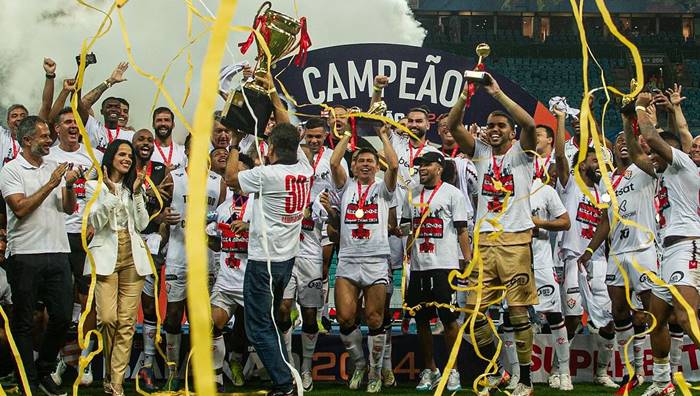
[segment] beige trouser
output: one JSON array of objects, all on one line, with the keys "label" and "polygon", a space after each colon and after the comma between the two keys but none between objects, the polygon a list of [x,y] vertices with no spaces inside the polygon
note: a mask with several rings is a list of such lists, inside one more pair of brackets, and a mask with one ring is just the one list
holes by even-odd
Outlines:
[{"label": "beige trouser", "polygon": [[145,278],[137,273],[134,263],[129,234],[126,230],[118,231],[118,238],[119,242],[117,260],[114,273],[104,276],[97,276],[96,297],[97,320],[101,323],[101,330],[104,340],[105,381],[114,384],[122,384],[124,375],[129,361],[132,344],[139,301]]}]

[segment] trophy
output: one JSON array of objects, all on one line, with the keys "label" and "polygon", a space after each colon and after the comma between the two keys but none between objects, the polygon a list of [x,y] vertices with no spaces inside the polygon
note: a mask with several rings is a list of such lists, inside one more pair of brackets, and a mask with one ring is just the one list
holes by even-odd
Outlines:
[{"label": "trophy", "polygon": [[[357,108],[351,108],[347,116],[351,119],[350,123],[353,134],[364,137],[367,136],[376,136],[383,125],[382,121],[369,118],[356,117],[352,114],[361,112],[361,109]],[[387,110],[387,104],[383,101],[378,101],[373,103],[367,113],[374,115],[383,116]]]},{"label": "trophy", "polygon": [[[249,134],[255,134],[255,117],[258,121],[257,135],[263,137],[268,120],[273,111],[273,106],[270,100],[268,90],[259,85],[255,80],[247,82],[233,92],[229,92],[222,114],[221,123],[232,130],[237,130]],[[271,9],[271,4],[268,0],[260,8],[256,16],[253,28],[259,31],[266,43],[270,53],[270,66],[296,49],[300,47],[300,58],[311,44],[306,31],[305,17],[298,21],[288,16]],[[268,59],[258,42],[257,68],[255,68],[254,75],[264,77],[268,70]],[[239,44],[242,53],[246,52],[248,48],[257,37],[252,32],[247,42]],[[301,31],[302,37],[298,43],[296,39]],[[246,104],[246,99],[252,110],[252,115]]]},{"label": "trophy", "polygon": [[[636,97],[629,95],[624,95],[622,99],[620,112],[625,115],[629,117],[636,117],[635,106]],[[638,84],[635,78],[630,81],[630,93],[637,89]]]},{"label": "trophy", "polygon": [[490,46],[485,43],[479,43],[476,48],[476,52],[478,56],[478,62],[474,71],[467,70],[464,74],[464,78],[468,81],[475,83],[484,85],[490,83],[490,78],[484,71],[485,67],[483,61],[490,53]]}]

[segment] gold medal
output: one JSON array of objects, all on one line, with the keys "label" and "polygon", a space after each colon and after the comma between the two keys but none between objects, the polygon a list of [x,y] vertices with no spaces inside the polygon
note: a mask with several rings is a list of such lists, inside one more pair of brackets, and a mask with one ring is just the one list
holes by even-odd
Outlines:
[{"label": "gold medal", "polygon": [[412,176],[415,174],[415,168],[409,168],[409,175]]},{"label": "gold medal", "polygon": [[362,208],[358,208],[355,212],[355,217],[358,219],[360,219],[364,217],[364,210]]},{"label": "gold medal", "polygon": [[503,185],[501,181],[499,180],[494,180],[493,183],[494,188],[496,191],[500,191],[503,190]]},{"label": "gold medal", "polygon": [[606,193],[601,196],[601,202],[606,204],[611,202],[611,198],[609,194]]},{"label": "gold medal", "polygon": [[311,211],[309,207],[306,207],[304,211],[304,217],[306,218],[310,218],[311,216]]}]

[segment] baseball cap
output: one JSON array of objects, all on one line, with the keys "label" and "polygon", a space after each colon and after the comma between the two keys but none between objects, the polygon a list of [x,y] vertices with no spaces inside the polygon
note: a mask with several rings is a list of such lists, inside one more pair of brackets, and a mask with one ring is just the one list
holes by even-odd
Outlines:
[{"label": "baseball cap", "polygon": [[427,152],[420,157],[415,159],[413,163],[417,166],[420,166],[424,164],[432,163],[436,163],[444,167],[444,157],[442,154],[435,152]]}]

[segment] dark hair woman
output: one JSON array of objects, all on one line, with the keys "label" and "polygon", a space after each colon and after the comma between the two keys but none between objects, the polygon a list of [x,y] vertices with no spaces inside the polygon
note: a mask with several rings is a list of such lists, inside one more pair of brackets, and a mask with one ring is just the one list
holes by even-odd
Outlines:
[{"label": "dark hair woman", "polygon": [[[125,371],[129,361],[140,294],[142,290],[145,276],[152,273],[145,244],[140,233],[149,223],[149,215],[145,203],[145,196],[143,185],[146,173],[136,174],[133,145],[125,140],[114,140],[107,147],[103,157],[104,184],[90,211],[88,222],[94,227],[94,236],[89,245],[90,252],[94,258],[97,277],[96,294],[96,310],[104,340],[105,377],[104,386],[105,392],[117,396],[124,395],[123,382]],[[88,199],[96,193],[97,181],[86,182]],[[86,273],[90,274],[90,267],[86,265]]]}]

